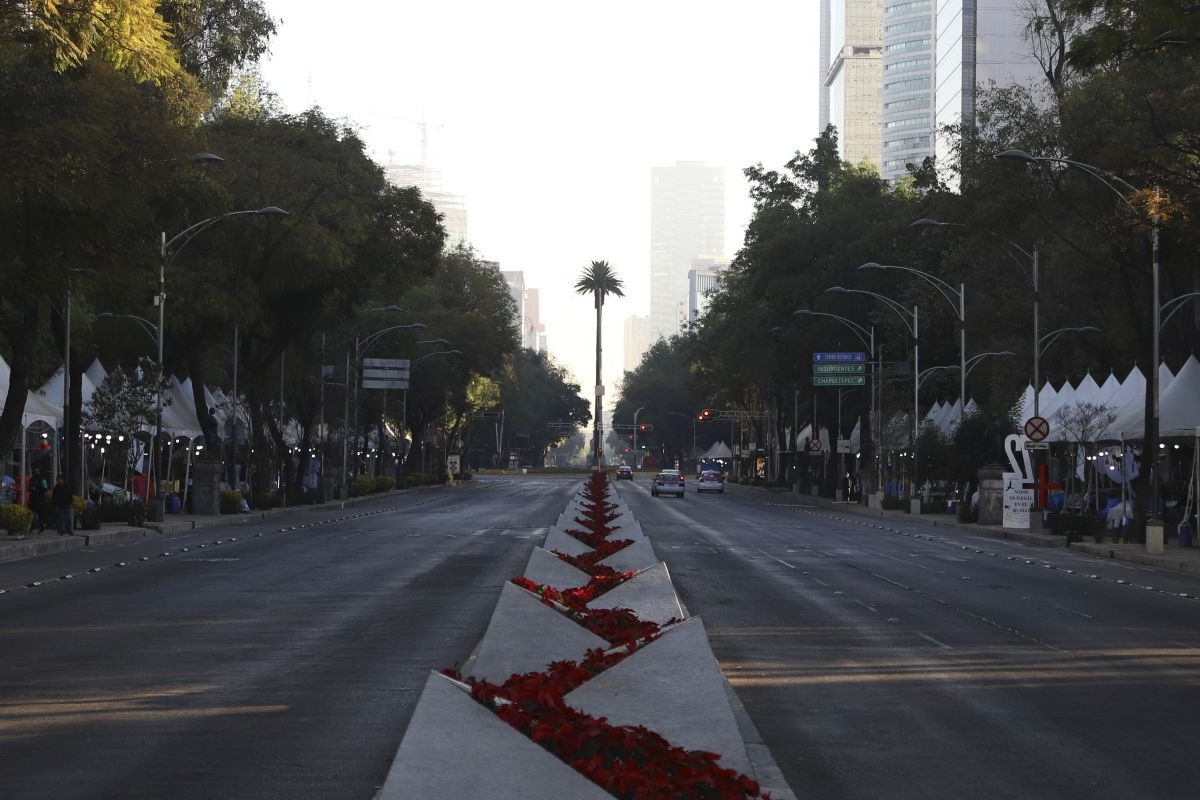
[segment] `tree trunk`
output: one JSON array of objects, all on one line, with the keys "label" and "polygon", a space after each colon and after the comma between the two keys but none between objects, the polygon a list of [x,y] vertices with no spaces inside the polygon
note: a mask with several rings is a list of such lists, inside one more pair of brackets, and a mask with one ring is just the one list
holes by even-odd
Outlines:
[{"label": "tree trunk", "polygon": [[596,327],[596,353],[595,398],[594,441],[594,465],[597,470],[601,467],[602,435],[602,317],[603,298],[598,288],[595,293]]},{"label": "tree trunk", "polygon": [[0,446],[4,455],[6,469],[18,435],[22,428],[22,419],[27,399],[33,360],[33,332],[38,329],[39,309],[37,302],[27,300],[22,305],[22,317],[18,320],[11,320],[4,326],[3,333],[11,345],[13,355],[10,367],[9,386],[3,409],[0,413]]}]

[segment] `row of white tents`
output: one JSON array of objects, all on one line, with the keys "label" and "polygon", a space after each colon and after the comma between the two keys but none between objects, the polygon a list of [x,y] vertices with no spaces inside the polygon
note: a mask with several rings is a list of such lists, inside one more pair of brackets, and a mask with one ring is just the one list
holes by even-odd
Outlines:
[{"label": "row of white tents", "polygon": [[[174,437],[194,438],[202,435],[194,401],[191,378],[180,380],[172,375],[168,391],[164,393],[163,430]],[[21,427],[27,428],[36,422],[42,422],[55,430],[63,423],[64,371],[60,367],[42,387],[28,392]],[[97,358],[82,375],[81,395],[85,407],[89,404],[97,388],[107,377],[108,373]],[[209,408],[216,410],[216,418],[223,429],[232,407],[220,390],[211,391],[205,388],[204,396]],[[0,356],[0,402],[9,392],[10,366]]]},{"label": "row of white tents", "polygon": [[[1057,389],[1049,382],[1044,383],[1038,395],[1037,415],[1051,422],[1049,442],[1066,441],[1065,431],[1057,422],[1057,415],[1082,403],[1105,409],[1116,416],[1106,429],[1097,433],[1094,441],[1103,442],[1141,439],[1145,430],[1145,398],[1147,379],[1136,365],[1122,381],[1113,372],[1100,384],[1088,373],[1076,386],[1066,381]],[[1200,365],[1195,356],[1190,356],[1176,374],[1164,363],[1159,366],[1158,381],[1160,438],[1194,437],[1200,424]],[[924,424],[934,425],[947,436],[953,432],[959,420],[958,400],[953,403],[936,403],[924,418]],[[1017,405],[1021,421],[1034,417],[1034,388],[1029,384]],[[968,401],[968,413],[975,409],[974,401]]]}]

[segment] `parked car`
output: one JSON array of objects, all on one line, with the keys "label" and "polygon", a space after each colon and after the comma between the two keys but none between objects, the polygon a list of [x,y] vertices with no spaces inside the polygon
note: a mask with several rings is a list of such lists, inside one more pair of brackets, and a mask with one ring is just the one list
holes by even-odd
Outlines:
[{"label": "parked car", "polygon": [[662,494],[675,494],[683,499],[685,492],[685,480],[683,474],[677,470],[662,470],[655,477],[652,484],[651,493],[653,497]]},{"label": "parked car", "polygon": [[632,480],[633,476],[632,469],[626,465],[617,466],[616,475],[616,479]]},{"label": "parked car", "polygon": [[712,491],[724,493],[724,476],[718,471],[710,470],[706,470],[700,473],[696,486],[696,492]]}]

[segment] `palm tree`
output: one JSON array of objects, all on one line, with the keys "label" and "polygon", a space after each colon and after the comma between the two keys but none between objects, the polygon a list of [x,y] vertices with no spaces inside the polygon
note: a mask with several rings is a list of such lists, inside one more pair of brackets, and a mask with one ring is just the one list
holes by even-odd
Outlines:
[{"label": "palm tree", "polygon": [[582,273],[575,285],[576,292],[581,295],[593,294],[596,313],[596,362],[594,434],[594,466],[598,469],[601,465],[602,431],[602,310],[605,298],[610,294],[623,298],[623,284],[606,261],[593,261]]}]

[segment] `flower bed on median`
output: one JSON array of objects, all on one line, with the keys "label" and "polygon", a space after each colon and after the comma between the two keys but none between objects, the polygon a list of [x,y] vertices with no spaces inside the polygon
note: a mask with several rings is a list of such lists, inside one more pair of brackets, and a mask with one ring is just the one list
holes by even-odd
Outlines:
[{"label": "flower bed on median", "polygon": [[[585,530],[565,530],[594,551],[575,557],[555,551],[555,556],[590,575],[585,586],[561,589],[516,576],[512,583],[537,595],[544,603],[610,643],[611,650],[591,649],[580,661],[562,660],[549,664],[544,670],[513,675],[500,684],[466,677],[473,698],[510,725],[612,795],[623,800],[770,800],[753,779],[718,764],[719,754],[673,746],[665,738],[641,725],[617,726],[569,707],[564,696],[660,637],[664,629],[680,620],[672,619],[663,625],[641,619],[628,608],[590,609],[587,604],[634,576],[598,563],[634,542],[628,539],[609,540],[617,506],[608,503],[607,473],[593,473],[583,492],[582,517],[574,518]],[[459,681],[465,680],[457,671],[446,670],[442,673]],[[536,781],[530,796],[537,796]]]}]

